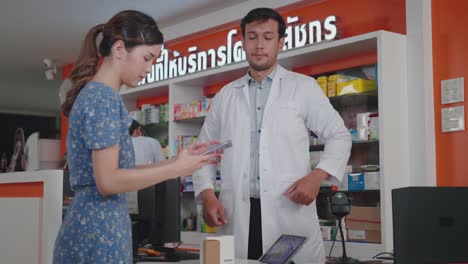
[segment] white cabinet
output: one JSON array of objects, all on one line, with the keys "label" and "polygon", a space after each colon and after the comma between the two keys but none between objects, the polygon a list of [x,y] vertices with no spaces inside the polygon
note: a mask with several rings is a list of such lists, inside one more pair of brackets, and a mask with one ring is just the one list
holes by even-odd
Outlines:
[{"label": "white cabinet", "polygon": [[[380,183],[380,196],[382,227],[382,244],[356,243],[348,243],[348,254],[353,257],[360,258],[370,258],[380,252],[393,250],[391,189],[409,185],[408,142],[407,94],[406,79],[406,36],[384,31],[378,31],[349,38],[308,46],[286,51],[280,54],[279,63],[286,68],[290,69],[310,65],[317,65],[326,64],[334,61],[372,53],[377,54],[378,82],[379,137]],[[169,152],[173,149],[172,145],[176,136],[186,134],[198,134],[202,124],[202,120],[190,122],[182,121],[173,122],[173,105],[179,103],[188,103],[192,100],[202,99],[204,87],[221,83],[235,79],[247,73],[247,62],[244,62],[231,64],[147,85],[133,89],[125,89],[121,94],[129,110],[135,110],[137,99],[165,94],[169,95],[170,112],[169,119]],[[333,251],[333,255],[341,255],[341,244],[337,242]],[[327,254],[332,243],[326,242]]]}]

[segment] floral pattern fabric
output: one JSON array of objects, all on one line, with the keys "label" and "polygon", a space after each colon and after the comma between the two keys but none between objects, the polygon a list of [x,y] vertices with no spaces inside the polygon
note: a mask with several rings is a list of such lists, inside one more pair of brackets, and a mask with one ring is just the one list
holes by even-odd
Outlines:
[{"label": "floral pattern fabric", "polygon": [[90,81],[80,92],[76,99],[69,117],[69,129],[67,139],[68,158],[70,175],[70,185],[75,194],[73,201],[67,210],[54,247],[54,263],[132,263],[132,251],[131,224],[125,194],[119,194],[103,196],[97,190],[92,167],[92,150],[107,148],[119,143],[119,168],[134,168],[134,151],[128,129],[132,121],[119,94],[112,88],[102,83]]}]

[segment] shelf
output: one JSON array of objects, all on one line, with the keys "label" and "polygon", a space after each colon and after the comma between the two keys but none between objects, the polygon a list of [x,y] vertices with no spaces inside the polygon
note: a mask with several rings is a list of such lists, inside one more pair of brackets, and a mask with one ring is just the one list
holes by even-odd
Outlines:
[{"label": "shelf", "polygon": [[[379,140],[370,140],[368,141],[358,141],[352,142],[353,145],[357,145],[361,146],[377,144],[379,143]],[[310,152],[317,151],[323,151],[324,149],[324,145],[311,145],[309,150]]]},{"label": "shelf", "polygon": [[[377,31],[358,36],[327,42],[322,42],[316,45],[310,45],[283,52],[279,54],[279,63],[284,67],[288,69],[314,64],[322,64],[342,58],[375,52],[377,52],[377,39],[382,36],[383,31]],[[210,68],[206,70],[153,83],[143,85],[139,87],[129,89],[123,88],[120,92],[125,102],[129,102],[134,101],[139,98],[144,98],[166,94],[170,84],[176,83],[202,87],[213,85],[228,81],[234,80],[246,74],[248,66],[246,61],[228,64],[221,67]]]},{"label": "shelf", "polygon": [[169,123],[167,122],[163,122],[161,123],[155,123],[144,125],[143,124],[143,129],[149,134],[157,133],[158,134],[161,132],[167,132],[169,125]]},{"label": "shelf", "polygon": [[378,104],[378,97],[376,89],[375,91],[367,92],[352,94],[348,94],[339,96],[329,97],[330,102],[336,110],[345,107],[357,105],[363,105],[372,106],[376,108],[377,108]]},{"label": "shelf", "polygon": [[202,116],[198,117],[188,118],[184,119],[174,120],[174,122],[179,123],[187,123],[198,124],[202,125],[203,124],[206,117],[207,116]]},{"label": "shelf", "polygon": [[380,192],[380,189],[375,189],[357,190],[343,190],[343,189],[335,191],[331,190],[328,186],[321,186],[320,189],[319,193],[324,194],[333,194],[337,192],[355,193],[369,193]]}]

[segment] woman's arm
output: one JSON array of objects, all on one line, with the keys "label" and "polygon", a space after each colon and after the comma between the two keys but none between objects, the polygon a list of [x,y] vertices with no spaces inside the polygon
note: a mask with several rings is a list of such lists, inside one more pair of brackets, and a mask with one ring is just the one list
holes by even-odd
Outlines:
[{"label": "woman's arm", "polygon": [[103,195],[109,195],[113,194],[139,190],[164,181],[175,178],[192,174],[194,171],[207,164],[217,163],[218,158],[220,158],[220,154],[213,154],[201,156],[198,154],[204,151],[210,145],[217,142],[211,142],[204,144],[195,144],[183,150],[180,154],[177,159],[172,159],[157,165],[134,169],[122,169],[118,168],[119,152],[119,145],[117,144],[105,149],[93,150],[92,158],[94,175],[98,191]]},{"label": "woman's arm", "polygon": [[137,165],[136,168],[140,169],[144,168],[148,168],[159,167],[163,165],[166,165],[172,163],[176,161],[176,158],[173,157],[173,158],[162,160],[156,163],[150,164],[141,165]]}]

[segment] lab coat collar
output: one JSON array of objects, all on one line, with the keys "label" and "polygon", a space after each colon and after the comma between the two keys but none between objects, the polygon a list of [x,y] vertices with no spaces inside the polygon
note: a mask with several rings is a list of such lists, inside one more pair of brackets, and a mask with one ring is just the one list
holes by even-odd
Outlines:
[{"label": "lab coat collar", "polygon": [[[289,78],[290,77],[289,72],[284,68],[281,65],[277,64],[276,73],[273,79],[273,81],[278,78],[281,79]],[[248,87],[248,82],[249,78],[248,77],[248,72],[247,74],[235,81],[233,85],[234,88],[239,88]]]}]

